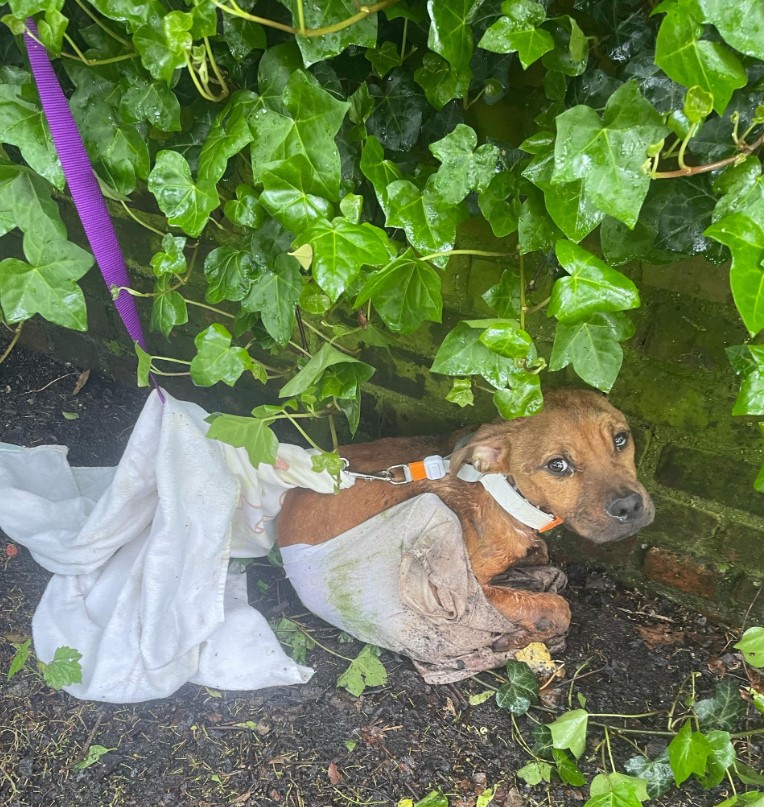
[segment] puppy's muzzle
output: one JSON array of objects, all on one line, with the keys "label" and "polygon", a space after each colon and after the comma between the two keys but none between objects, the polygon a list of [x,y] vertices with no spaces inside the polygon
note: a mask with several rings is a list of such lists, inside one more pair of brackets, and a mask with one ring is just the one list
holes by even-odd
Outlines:
[{"label": "puppy's muzzle", "polygon": [[621,523],[626,524],[638,521],[643,517],[645,508],[643,497],[637,491],[628,491],[623,494],[611,500],[609,504],[605,508],[608,515],[612,518]]}]

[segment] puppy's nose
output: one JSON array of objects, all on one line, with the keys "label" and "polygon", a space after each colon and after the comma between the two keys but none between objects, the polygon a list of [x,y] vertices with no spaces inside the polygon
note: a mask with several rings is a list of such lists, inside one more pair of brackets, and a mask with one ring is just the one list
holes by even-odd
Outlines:
[{"label": "puppy's nose", "polygon": [[627,522],[632,521],[639,517],[643,510],[643,500],[641,494],[631,491],[614,499],[605,508],[607,513],[613,518],[621,522]]}]

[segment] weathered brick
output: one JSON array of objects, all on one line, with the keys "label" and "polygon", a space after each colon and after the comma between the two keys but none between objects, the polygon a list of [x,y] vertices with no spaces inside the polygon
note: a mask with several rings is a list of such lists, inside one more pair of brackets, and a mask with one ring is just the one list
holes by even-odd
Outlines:
[{"label": "weathered brick", "polygon": [[720,526],[720,520],[714,515],[694,506],[676,502],[668,497],[657,494],[653,496],[656,512],[653,523],[638,533],[641,543],[649,545],[660,545],[686,552],[694,551],[700,554],[711,554],[715,549],[714,538]]},{"label": "weathered brick", "polygon": [[717,266],[698,259],[690,259],[685,261],[672,263],[670,267],[642,265],[642,283],[661,289],[680,293],[693,297],[721,303],[729,302],[731,297],[727,267]]},{"label": "weathered brick", "polygon": [[729,524],[718,534],[717,549],[718,556],[721,561],[731,563],[746,569],[760,569],[762,558],[764,554],[764,531],[743,525],[737,524]]},{"label": "weathered brick", "polygon": [[752,485],[758,470],[757,466],[738,460],[698,450],[676,445],[668,445],[662,450],[656,472],[656,479],[666,486],[752,513],[764,516],[764,498],[753,490]]},{"label": "weathered brick", "polygon": [[764,593],[762,589],[764,585],[764,578],[753,576],[743,576],[736,583],[732,596],[733,608],[730,613],[730,618],[737,624],[741,624],[747,614],[746,627],[764,624]]},{"label": "weathered brick", "polygon": [[690,556],[653,546],[649,549],[645,556],[643,564],[643,572],[649,580],[677,590],[685,594],[695,595],[710,600],[714,598],[719,584],[723,579],[722,575]]}]

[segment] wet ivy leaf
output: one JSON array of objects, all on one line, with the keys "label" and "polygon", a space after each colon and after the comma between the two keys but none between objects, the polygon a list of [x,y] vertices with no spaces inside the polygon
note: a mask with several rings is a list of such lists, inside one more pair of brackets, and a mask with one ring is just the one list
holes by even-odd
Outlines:
[{"label": "wet ivy leaf", "polygon": [[[310,167],[310,183],[313,191],[332,201],[340,201],[341,160],[335,138],[339,131],[349,107],[348,103],[337,99],[323,88],[311,75],[297,68],[291,74],[279,95],[285,114],[268,109],[259,109],[249,118],[253,136],[251,152],[253,169],[257,180],[261,168],[275,161],[291,161],[300,154]],[[276,82],[274,90],[280,86]]]},{"label": "wet ivy leaf", "polygon": [[703,730],[710,729],[717,729],[725,731],[731,731],[735,729],[739,721],[746,711],[747,707],[739,692],[738,686],[730,679],[724,679],[716,684],[714,697],[700,700],[695,704],[694,709]]},{"label": "wet ivy leaf", "polygon": [[590,788],[591,798],[586,803],[586,807],[640,807],[648,798],[645,781],[618,773],[598,774],[592,781]]},{"label": "wet ivy leaf", "polygon": [[414,332],[425,320],[440,322],[442,313],[441,280],[437,272],[426,263],[417,259],[411,250],[407,251],[386,266],[368,276],[354,304],[356,308],[370,300],[387,327],[393,332],[404,334]]},{"label": "wet ivy leaf", "polygon": [[256,93],[246,90],[237,90],[230,98],[228,102],[215,119],[200,152],[198,164],[198,176],[200,181],[218,182],[225,172],[229,158],[243,150],[254,139],[249,124],[249,118],[260,105]]},{"label": "wet ivy leaf", "polygon": [[301,309],[310,314],[321,315],[328,311],[331,306],[331,301],[327,295],[314,283],[308,283],[303,288],[298,303]]},{"label": "wet ivy leaf", "polygon": [[539,702],[538,682],[526,663],[514,661],[508,661],[506,667],[506,674],[508,681],[500,687],[496,694],[496,701],[498,706],[514,714],[522,715],[526,713],[532,704]]},{"label": "wet ivy leaf", "polygon": [[478,194],[478,204],[481,212],[489,223],[495,236],[501,238],[517,230],[521,208],[521,202],[517,195],[517,181],[514,175],[509,171],[501,171],[495,175],[487,187]]},{"label": "wet ivy leaf", "polygon": [[548,252],[562,234],[548,214],[542,192],[531,186],[527,188],[526,197],[522,204],[518,220],[518,241],[521,254],[539,251]]},{"label": "wet ivy leaf", "polygon": [[301,294],[303,282],[298,263],[295,259],[285,254],[280,254],[275,259],[272,270],[265,270],[255,278],[248,296],[243,300],[242,305],[246,310],[259,312],[264,326],[269,334],[281,345],[286,344],[291,335],[295,320],[295,308]]},{"label": "wet ivy leaf", "polygon": [[521,329],[518,322],[510,320],[497,320],[481,332],[480,341],[490,349],[508,358],[526,358],[533,343],[531,336],[525,330]]},{"label": "wet ivy leaf", "polygon": [[21,86],[5,84],[0,86],[0,142],[17,146],[27,164],[38,174],[46,179],[59,189],[64,187],[63,171],[42,110],[33,90],[28,86]]},{"label": "wet ivy leaf", "polygon": [[484,191],[495,176],[500,157],[499,149],[490,143],[477,147],[477,136],[472,128],[463,124],[458,124],[454,130],[442,139],[430,144],[429,148],[431,152],[441,163],[436,173],[429,178],[428,183],[442,199],[451,204],[457,204],[463,200],[471,190]]},{"label": "wet ivy leaf", "polygon": [[223,414],[213,414],[207,420],[211,424],[206,436],[210,439],[215,439],[246,450],[251,463],[257,469],[261,463],[272,465],[276,462],[278,447],[278,440],[266,421],[251,417],[246,417]]},{"label": "wet ivy leaf", "polygon": [[170,278],[162,275],[156,282],[154,292],[157,296],[153,298],[150,325],[151,329],[162,333],[165,337],[169,337],[174,326],[188,323],[188,314],[186,302],[179,292],[170,289]]},{"label": "wet ivy leaf", "polygon": [[730,739],[730,734],[726,731],[709,731],[705,736],[711,747],[712,751],[707,760],[706,772],[699,780],[704,789],[711,789],[718,786],[723,780],[728,769],[734,762],[736,758],[736,751]]},{"label": "wet ivy leaf", "polygon": [[204,263],[204,273],[207,286],[205,293],[205,299],[209,302],[215,304],[223,300],[240,301],[248,294],[254,278],[258,273],[250,251],[246,249],[241,249],[231,246],[223,246],[212,250],[206,257]]},{"label": "wet ivy leaf", "polygon": [[378,648],[366,644],[356,658],[352,660],[348,668],[337,680],[337,687],[345,689],[357,698],[369,687],[382,686],[387,682],[388,675],[384,666],[378,657],[380,652]]},{"label": "wet ivy leaf", "polygon": [[184,66],[189,57],[193,41],[190,31],[193,24],[193,14],[179,11],[172,11],[162,17],[161,23],[143,25],[136,30],[133,36],[133,42],[143,65],[156,80],[162,80],[169,85],[172,80],[174,71]]},{"label": "wet ivy leaf", "polygon": [[363,174],[372,184],[381,208],[387,213],[388,209],[388,188],[394,183],[404,179],[403,172],[393,161],[385,159],[383,147],[377,138],[370,136],[364,145],[360,162],[360,167]]},{"label": "wet ivy leaf", "polygon": [[26,664],[29,658],[31,650],[31,639],[28,639],[22,643],[17,645],[6,675],[6,682],[11,680]]},{"label": "wet ivy leaf", "polygon": [[360,224],[363,208],[364,200],[362,196],[356,194],[348,193],[340,202],[340,210],[345,218],[355,224]]},{"label": "wet ivy leaf", "polygon": [[471,326],[466,322],[460,322],[445,338],[438,351],[431,368],[432,372],[458,376],[480,375],[497,389],[502,390],[511,386],[513,377],[517,370],[513,361],[494,352],[480,342],[480,337],[484,328]]},{"label": "wet ivy leaf", "polygon": [[[427,189],[420,191],[410,180],[399,180],[391,184],[387,190],[387,202],[388,210],[386,223],[388,227],[402,227],[410,244],[421,253],[430,254],[445,252],[453,249],[456,237],[456,228],[460,218],[460,210],[453,205],[445,203],[439,195]],[[438,267],[445,267],[448,262],[448,255],[430,258]]]},{"label": "wet ivy leaf", "polygon": [[486,30],[478,44],[481,48],[496,53],[504,53],[517,52],[523,68],[526,69],[546,53],[554,49],[554,41],[550,32],[538,27],[546,20],[546,11],[543,5],[532,0],[516,0],[509,2],[502,3],[502,11],[505,16],[501,17]]},{"label": "wet ivy leaf", "polygon": [[285,227],[295,233],[300,233],[319,220],[329,218],[333,215],[333,206],[327,199],[314,193],[315,185],[312,181],[311,167],[304,155],[296,155],[291,158],[275,164],[272,169],[263,171],[261,179],[264,187],[259,199],[263,207]]},{"label": "wet ivy leaf", "polygon": [[764,60],[764,6],[756,0],[740,0],[734,3],[728,3],[723,0],[697,0],[704,17],[704,22],[713,24],[721,34],[725,41],[737,50],[757,59]]},{"label": "wet ivy leaf", "polygon": [[67,230],[56,204],[51,197],[51,188],[48,183],[22,166],[0,164],[0,229],[4,233],[17,226],[30,241],[39,244],[56,240],[66,240]]},{"label": "wet ivy leaf", "polygon": [[[754,667],[759,668],[764,667],[764,628],[760,627],[755,627],[745,630],[741,640],[733,646],[743,653],[747,663]],[[761,358],[761,364],[764,364],[764,352]]]},{"label": "wet ivy leaf", "polygon": [[149,383],[152,366],[152,361],[153,357],[148,353],[135,341],[134,348],[137,358],[136,379],[136,383],[139,388],[147,387]]},{"label": "wet ivy leaf", "polygon": [[764,415],[764,347],[757,345],[748,345],[743,349],[747,351],[748,366],[742,370],[741,366],[742,362],[739,358],[733,365],[738,373],[742,374],[742,380],[739,393],[732,410],[733,415]]},{"label": "wet ivy leaf", "polygon": [[564,713],[549,725],[554,748],[563,750],[569,749],[577,759],[582,755],[585,749],[588,720],[589,715],[585,710],[579,709]]},{"label": "wet ivy leaf", "polygon": [[700,778],[705,774],[707,767],[707,761],[713,752],[713,748],[703,733],[699,732],[693,732],[689,720],[684,725],[670,743],[668,747],[668,753],[676,785],[678,786],[693,774]]},{"label": "wet ivy leaf", "polygon": [[564,750],[553,748],[552,753],[558,775],[564,783],[576,787],[580,787],[586,784],[586,779],[573,758]]},{"label": "wet ivy leaf", "polygon": [[544,23],[544,27],[551,35],[554,42],[554,48],[543,55],[542,62],[548,70],[557,71],[569,76],[574,76],[582,74],[586,68],[589,50],[587,38],[575,20],[569,16],[562,16],[548,20]]},{"label": "wet ivy leaf", "polygon": [[619,342],[629,338],[634,333],[634,326],[626,316],[619,312],[611,314],[599,313],[594,315],[589,319],[570,324],[559,322],[556,329],[549,368],[552,372],[559,370],[570,364],[581,379],[604,392],[609,392],[615,382],[622,364],[623,352]]},{"label": "wet ivy leaf", "polygon": [[735,89],[745,86],[747,82],[746,72],[735,54],[721,43],[702,39],[704,28],[700,21],[694,18],[690,4],[669,6],[659,28],[656,44],[655,62],[669,77],[686,87],[697,85],[714,97],[713,107],[719,115],[723,114]]},{"label": "wet ivy leaf", "polygon": [[764,270],[761,265],[764,258],[764,224],[745,213],[740,212],[724,217],[706,229],[705,234],[729,247],[732,254],[732,264],[730,270],[730,283],[735,304],[746,327],[752,336],[758,333],[764,326]]},{"label": "wet ivy leaf", "polygon": [[229,331],[222,325],[214,323],[197,335],[194,340],[197,352],[191,362],[190,369],[193,382],[199,386],[211,386],[221,381],[229,386],[233,386],[244,372],[254,369],[252,359],[244,348],[231,345],[232,337]]},{"label": "wet ivy leaf", "polygon": [[402,66],[401,58],[396,43],[389,41],[385,41],[378,47],[368,49],[365,54],[372,66],[375,72],[379,77],[383,77],[394,68]]},{"label": "wet ivy leaf", "polygon": [[205,181],[194,182],[187,160],[177,151],[164,150],[158,153],[154,167],[148,177],[148,188],[155,197],[160,208],[167,218],[169,223],[178,226],[191,236],[196,237],[203,231],[211,212],[220,204],[215,184]]},{"label": "wet ivy leaf", "polygon": [[482,295],[482,299],[501,317],[511,319],[518,318],[520,314],[520,282],[518,274],[513,269],[505,269],[502,274],[499,283],[491,287]]},{"label": "wet ivy leaf", "polygon": [[82,770],[87,768],[98,762],[102,756],[112,751],[117,750],[116,748],[108,748],[101,745],[95,744],[89,746],[84,759],[80,762],[73,765],[72,768],[76,770]]},{"label": "wet ivy leaf", "polygon": [[549,763],[541,761],[537,761],[528,763],[516,771],[516,776],[532,787],[543,782],[551,782],[552,767]]},{"label": "wet ivy leaf", "polygon": [[159,0],[146,0],[140,3],[136,3],[131,0],[90,0],[91,5],[108,19],[126,23],[133,33],[143,24],[154,24],[158,22],[163,12],[163,7]]},{"label": "wet ivy leaf", "polygon": [[80,662],[82,655],[75,649],[65,646],[61,646],[56,649],[52,660],[48,663],[38,661],[38,666],[47,685],[58,690],[82,681],[82,670]]},{"label": "wet ivy leaf", "polygon": [[414,73],[414,79],[422,88],[429,103],[437,110],[442,110],[452,99],[465,97],[469,89],[470,79],[469,72],[454,72],[446,60],[434,53],[429,51],[422,57],[422,65]]},{"label": "wet ivy leaf", "polygon": [[235,224],[253,229],[258,229],[266,217],[266,213],[259,200],[259,195],[251,186],[241,184],[236,187],[236,199],[228,200],[224,206],[224,215]]},{"label": "wet ivy leaf", "polygon": [[713,96],[700,87],[696,85],[689,88],[685,97],[683,111],[685,116],[690,122],[696,124],[701,122],[713,112]]},{"label": "wet ivy leaf", "polygon": [[764,807],[764,792],[757,791],[738,794],[720,803],[715,807],[742,807],[747,804],[750,807]]},{"label": "wet ivy leaf", "polygon": [[624,765],[626,772],[646,782],[646,787],[649,798],[654,799],[659,797],[669,791],[674,785],[674,776],[666,753],[654,760],[650,760],[642,756],[632,757]]},{"label": "wet ivy leaf", "polygon": [[307,363],[279,392],[279,397],[286,397],[299,396],[318,383],[328,370],[340,366],[344,368],[350,367],[354,378],[354,383],[358,383],[369,379],[374,372],[374,368],[338,350],[326,342],[321,348]]},{"label": "wet ivy leaf", "polygon": [[315,221],[297,237],[295,245],[310,244],[313,251],[312,273],[315,280],[334,303],[355,280],[364,265],[377,266],[385,263],[392,258],[394,251],[385,232],[369,223],[357,224],[343,218],[336,218],[331,222],[322,219]]},{"label": "wet ivy leaf", "polygon": [[25,256],[29,262],[14,258],[10,258],[0,261],[0,305],[9,324],[18,323],[39,314],[49,321],[79,331],[87,331],[87,316],[85,299],[77,281],[86,274],[93,262],[92,255],[69,241],[53,240],[41,243],[25,235],[23,244]]},{"label": "wet ivy leaf", "polygon": [[569,274],[555,281],[547,311],[561,322],[572,323],[588,317],[595,312],[621,311],[639,307],[640,301],[638,290],[630,279],[579,246],[568,241],[558,241],[556,245],[557,258]]},{"label": "wet ivy leaf", "polygon": [[383,146],[394,151],[407,151],[414,146],[419,136],[425,107],[425,100],[420,89],[404,69],[395,69],[385,79],[382,86],[382,93],[378,100],[374,111],[367,120],[367,127],[369,134],[375,136]]},{"label": "wet ivy leaf", "polygon": [[181,130],[180,105],[176,96],[171,89],[161,82],[153,81],[144,81],[140,83],[132,83],[127,87],[120,100],[119,107],[120,116],[126,121],[135,122],[144,121],[164,132],[173,132]]},{"label": "wet ivy leaf", "polygon": [[716,221],[734,212],[752,212],[764,204],[764,176],[762,176],[762,166],[758,159],[751,155],[740,163],[726,168],[715,180],[713,184],[714,193],[721,196],[718,200],[713,211],[713,220]]},{"label": "wet ivy leaf", "polygon": [[263,27],[256,23],[230,14],[222,14],[223,22],[223,39],[235,60],[241,62],[255,49],[265,49],[267,45],[266,37]]},{"label": "wet ivy leaf", "polygon": [[427,42],[429,49],[446,59],[455,73],[468,71],[474,47],[474,40],[470,24],[479,5],[479,0],[432,0],[428,4],[428,10],[431,20]]},{"label": "wet ivy leaf", "polygon": [[507,420],[534,415],[541,411],[543,404],[543,398],[538,374],[531,373],[521,368],[514,367],[509,387],[495,392],[492,397],[497,410],[501,417]]},{"label": "wet ivy leaf", "polygon": [[[474,396],[472,388],[472,384],[470,380],[465,378],[456,378],[453,382],[451,390],[446,395],[446,400],[456,404],[461,407],[470,406],[474,404]],[[490,690],[486,692],[487,698],[492,694]]]},{"label": "wet ivy leaf", "polygon": [[325,471],[334,477],[339,478],[340,473],[345,469],[345,462],[336,451],[331,452],[323,452],[311,457],[311,468],[314,472],[319,473]]},{"label": "wet ivy leaf", "polygon": [[602,121],[594,110],[585,106],[577,106],[562,113],[557,119],[558,132],[555,144],[555,166],[552,178],[554,184],[583,180],[586,193],[597,207],[631,227],[635,225],[650,182],[648,175],[642,169],[650,146],[660,141],[668,133],[658,114],[649,102],[642,97],[635,83],[629,82],[618,88],[607,103]]}]

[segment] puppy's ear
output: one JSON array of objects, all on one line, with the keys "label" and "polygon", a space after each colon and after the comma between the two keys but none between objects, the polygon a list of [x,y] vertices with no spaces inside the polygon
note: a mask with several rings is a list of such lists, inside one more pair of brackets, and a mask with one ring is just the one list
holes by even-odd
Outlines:
[{"label": "puppy's ear", "polygon": [[457,446],[451,457],[450,474],[456,474],[463,464],[468,463],[481,473],[499,472],[507,463],[509,452],[509,445],[503,428],[491,425],[483,425],[464,446]]}]

